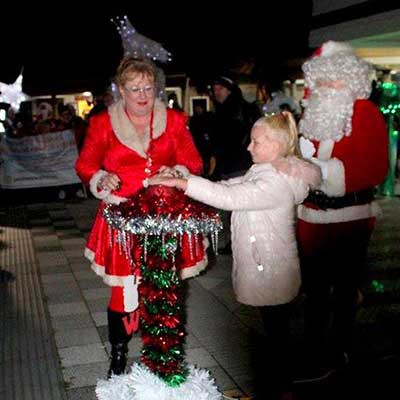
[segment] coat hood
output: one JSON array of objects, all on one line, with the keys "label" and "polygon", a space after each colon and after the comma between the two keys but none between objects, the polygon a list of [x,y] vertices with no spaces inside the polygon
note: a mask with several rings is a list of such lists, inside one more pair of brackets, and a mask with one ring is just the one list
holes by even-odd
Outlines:
[{"label": "coat hood", "polygon": [[284,176],[285,176],[293,191],[296,203],[301,203],[307,195],[308,189],[315,189],[320,185],[322,178],[320,168],[312,163],[294,156],[291,156],[274,161],[272,164],[273,167]]}]

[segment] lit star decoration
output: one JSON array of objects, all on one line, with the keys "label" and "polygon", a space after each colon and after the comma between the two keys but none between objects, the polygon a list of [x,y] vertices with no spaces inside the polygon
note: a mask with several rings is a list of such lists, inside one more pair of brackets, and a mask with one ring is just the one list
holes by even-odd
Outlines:
[{"label": "lit star decoration", "polygon": [[138,33],[136,29],[132,25],[126,15],[125,16],[116,18],[116,20],[111,20],[117,27],[117,29],[121,37],[124,50],[124,53],[137,57],[146,58],[155,61],[166,62],[171,60],[171,54],[158,43]]},{"label": "lit star decoration", "polygon": [[0,102],[4,102],[11,105],[14,109],[18,111],[21,103],[29,98],[22,91],[22,85],[23,77],[22,72],[15,82],[9,85],[2,82],[0,82],[0,91],[1,93],[0,98]]}]

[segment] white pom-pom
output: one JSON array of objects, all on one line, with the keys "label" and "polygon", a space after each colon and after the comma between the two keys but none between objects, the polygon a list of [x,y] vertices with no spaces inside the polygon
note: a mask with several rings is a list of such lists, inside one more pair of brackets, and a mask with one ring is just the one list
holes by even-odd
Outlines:
[{"label": "white pom-pom", "polygon": [[322,49],[321,56],[327,57],[330,56],[334,55],[340,52],[342,53],[349,54],[354,54],[354,50],[352,46],[347,43],[343,42],[329,41],[322,45]]}]

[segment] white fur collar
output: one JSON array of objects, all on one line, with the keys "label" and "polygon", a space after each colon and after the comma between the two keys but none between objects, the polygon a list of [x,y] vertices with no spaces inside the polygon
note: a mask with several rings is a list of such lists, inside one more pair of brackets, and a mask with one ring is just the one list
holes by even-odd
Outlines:
[{"label": "white fur collar", "polygon": [[[146,130],[144,136],[138,134],[129,119],[126,113],[123,101],[119,100],[108,108],[108,112],[110,116],[111,124],[115,134],[121,143],[133,150],[143,157],[147,158],[146,153],[150,140],[150,135],[149,128]],[[153,139],[160,137],[166,128],[167,120],[167,113],[165,105],[160,100],[156,99],[154,107],[153,134]]]}]

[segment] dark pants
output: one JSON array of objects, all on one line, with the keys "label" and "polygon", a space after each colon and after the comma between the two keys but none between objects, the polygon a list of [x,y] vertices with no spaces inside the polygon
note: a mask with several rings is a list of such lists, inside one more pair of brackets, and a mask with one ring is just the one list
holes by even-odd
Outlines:
[{"label": "dark pants", "polygon": [[259,307],[266,337],[260,356],[258,371],[259,375],[258,390],[260,394],[260,398],[265,398],[272,399],[276,395],[290,389],[292,378],[291,374],[290,343],[290,320],[292,312],[292,304],[282,304],[284,305],[268,306]]},{"label": "dark pants", "polygon": [[[332,349],[348,352],[352,349],[352,333],[355,317],[358,293],[365,271],[365,264],[368,245],[375,221],[374,217],[361,220],[338,223],[324,224],[311,224],[300,220],[298,224],[298,241],[304,291],[306,295],[305,306],[305,339],[309,348],[316,357],[323,356],[327,343],[328,336],[332,336],[335,340]],[[333,332],[329,331],[331,315]]]}]

